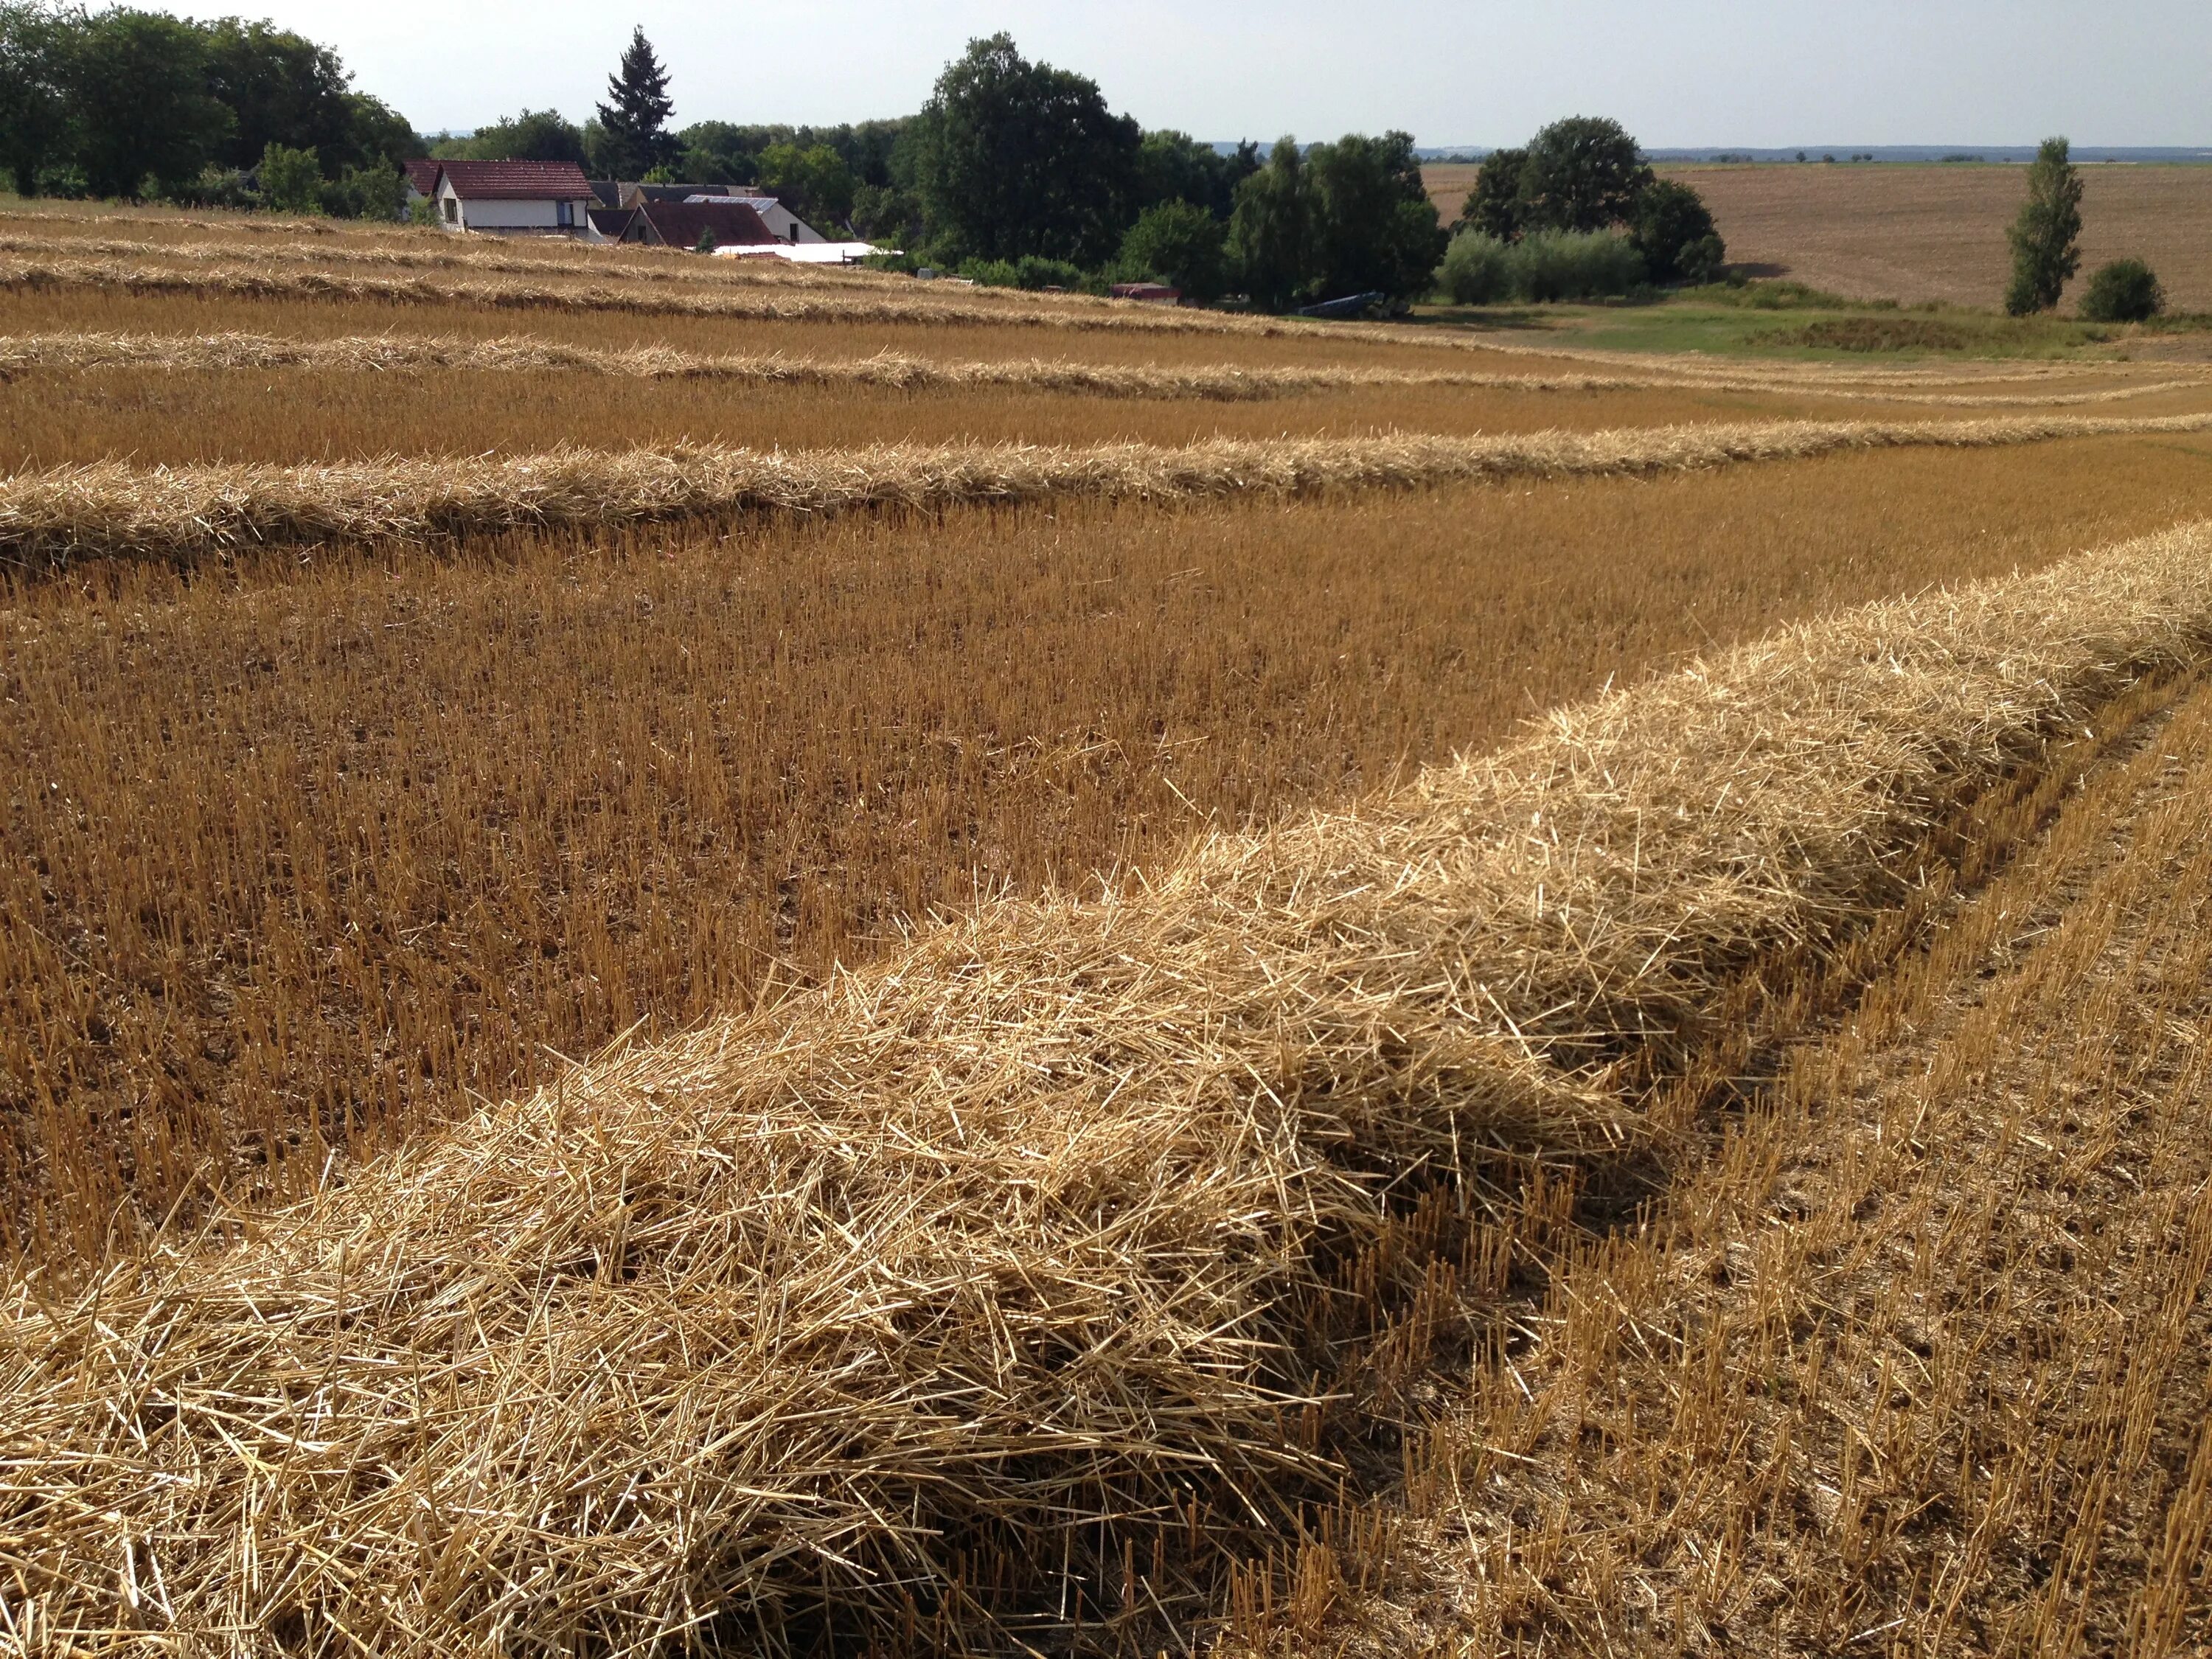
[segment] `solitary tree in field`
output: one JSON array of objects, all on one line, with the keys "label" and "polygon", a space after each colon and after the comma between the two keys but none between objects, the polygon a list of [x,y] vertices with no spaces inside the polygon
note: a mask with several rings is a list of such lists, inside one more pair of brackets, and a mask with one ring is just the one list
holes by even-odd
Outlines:
[{"label": "solitary tree in field", "polygon": [[674,160],[680,148],[666,129],[674,106],[667,93],[668,75],[641,27],[634,27],[632,39],[609,86],[610,101],[597,106],[597,118],[603,134],[604,153],[619,177],[637,179],[654,167]]},{"label": "solitary tree in field", "polygon": [[2070,158],[2069,140],[2057,137],[2044,141],[2028,173],[2028,197],[2008,234],[2013,256],[2013,273],[2005,301],[2008,313],[2017,317],[2056,307],[2066,283],[2078,270],[2082,182]]}]

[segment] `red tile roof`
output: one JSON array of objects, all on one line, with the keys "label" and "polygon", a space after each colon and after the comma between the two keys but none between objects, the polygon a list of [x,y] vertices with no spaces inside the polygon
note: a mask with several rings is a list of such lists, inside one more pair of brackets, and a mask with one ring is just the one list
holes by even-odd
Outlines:
[{"label": "red tile roof", "polygon": [[464,200],[590,200],[593,193],[580,168],[572,162],[515,161],[447,161],[439,164],[457,195]]},{"label": "red tile roof", "polygon": [[753,208],[737,203],[678,203],[647,201],[638,209],[664,242],[672,246],[688,248],[696,246],[702,232],[711,233],[717,246],[774,244],[781,241]]},{"label": "red tile roof", "polygon": [[441,163],[434,160],[424,158],[406,161],[404,169],[407,180],[418,191],[426,197],[434,193]]}]

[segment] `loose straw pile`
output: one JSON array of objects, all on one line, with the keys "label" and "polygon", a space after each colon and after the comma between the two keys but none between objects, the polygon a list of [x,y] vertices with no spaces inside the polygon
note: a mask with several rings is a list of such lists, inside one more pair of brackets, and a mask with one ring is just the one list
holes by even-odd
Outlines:
[{"label": "loose straw pile", "polygon": [[76,1291],[21,1282],[0,1295],[0,1625],[26,1647],[88,1652],[544,1654],[859,1634],[1036,1630],[1147,1605],[1162,1550],[1272,1520],[1331,1472],[1300,1420],[1309,1401],[1347,1387],[1332,1315],[1352,1293],[1329,1267],[1378,1234],[1387,1213],[1486,1146],[1601,1157],[1643,1133],[1617,1066],[1697,1039],[1731,980],[1773,951],[1826,951],[1918,877],[1929,824],[2145,671],[2192,663],[2212,632],[2212,525],[2198,525],[2021,578],[1851,611],[1554,715],[1533,738],[1364,805],[1261,835],[1216,836],[1148,886],[1099,901],[999,903],[815,994],[594,1066],[398,1154],[288,1213],[228,1222],[228,1242],[177,1240]]},{"label": "loose straw pile", "polygon": [[1174,501],[1252,494],[1285,495],[1502,479],[1650,475],[1861,450],[1919,447],[1992,447],[2099,435],[2193,433],[2212,428],[2212,413],[2144,418],[2067,416],[1933,422],[1786,422],[1466,438],[1424,436],[1206,442],[1186,447],[905,446],[774,453],[707,446],[612,453],[573,448],[516,458],[411,458],[316,465],[205,465],[144,469],[118,462],[61,467],[0,478],[0,559],[32,570],[93,556],[190,563],[260,544],[401,543],[523,529],[580,529],[691,519],[890,507],[925,510],[1076,499]]}]

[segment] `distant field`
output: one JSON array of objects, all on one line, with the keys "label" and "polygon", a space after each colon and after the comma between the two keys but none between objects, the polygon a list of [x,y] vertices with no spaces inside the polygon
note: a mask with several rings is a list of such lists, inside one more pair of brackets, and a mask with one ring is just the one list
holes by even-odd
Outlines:
[{"label": "distant field", "polygon": [[[1718,218],[1732,259],[1853,298],[1994,305],[2001,295],[2007,264],[2005,231],[2024,191],[2024,168],[2012,166],[1698,166],[1661,169],[1698,188]],[[2123,254],[2143,257],[2159,271],[2176,309],[2212,311],[2212,167],[2094,166],[2085,168],[2084,271]],[[1477,169],[1456,165],[1426,169],[1431,194],[1448,222],[1456,218]]]}]

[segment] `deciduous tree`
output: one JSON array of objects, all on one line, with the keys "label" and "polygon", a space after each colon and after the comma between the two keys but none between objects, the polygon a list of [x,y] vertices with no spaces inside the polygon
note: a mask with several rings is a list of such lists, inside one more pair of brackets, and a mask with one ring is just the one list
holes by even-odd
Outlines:
[{"label": "deciduous tree", "polygon": [[1123,239],[1118,264],[1127,277],[1146,276],[1173,285],[1194,300],[1205,304],[1219,297],[1225,283],[1224,237],[1223,223],[1200,205],[1177,198],[1147,207]]},{"label": "deciduous tree", "polygon": [[315,150],[307,148],[291,148],[272,142],[266,145],[258,162],[263,202],[274,211],[311,215],[320,210],[324,179]]},{"label": "deciduous tree", "polygon": [[838,151],[823,143],[803,148],[793,142],[772,144],[760,153],[757,171],[757,183],[775,191],[794,213],[811,222],[842,226],[848,222],[854,205],[856,181]]},{"label": "deciduous tree", "polygon": [[1589,232],[1626,222],[1652,176],[1635,140],[1613,119],[1577,116],[1552,124],[1535,135],[1521,167],[1517,196],[1519,228]]},{"label": "deciduous tree", "polygon": [[1279,311],[1304,295],[1312,276],[1310,208],[1302,153],[1295,137],[1286,135],[1277,142],[1267,163],[1238,185],[1228,239],[1231,263],[1236,276],[1256,306]]},{"label": "deciduous tree", "polygon": [[1372,291],[1404,298],[1427,291],[1448,242],[1427,192],[1410,133],[1393,131],[1378,137],[1349,133],[1333,143],[1319,145],[1305,158],[1304,178],[1310,194],[1309,224],[1311,287],[1324,299]]},{"label": "deciduous tree", "polygon": [[1713,216],[1695,189],[1677,180],[1653,179],[1638,197],[1629,216],[1631,240],[1644,259],[1649,279],[1655,283],[1711,281],[1726,256]]},{"label": "deciduous tree", "polygon": [[1504,149],[1494,151],[1482,163],[1455,229],[1468,229],[1501,242],[1510,242],[1519,235],[1521,228],[1520,196],[1522,174],[1528,154],[1525,149]]},{"label": "deciduous tree", "polygon": [[70,85],[79,131],[77,161],[93,192],[107,196],[137,196],[149,179],[162,191],[175,191],[197,178],[233,131],[233,114],[210,90],[208,35],[194,24],[163,14],[116,8],[88,19],[70,58]]},{"label": "deciduous tree", "polygon": [[439,159],[488,161],[516,160],[584,162],[586,153],[583,132],[555,110],[526,110],[480,128],[467,139],[448,140],[437,144],[431,153]]},{"label": "deciduous tree", "polygon": [[1133,118],[1111,113],[1096,82],[1085,76],[1024,59],[1009,34],[972,41],[963,57],[948,65],[910,132],[910,177],[938,256],[952,264],[969,258],[1012,261],[1029,255],[1097,265],[1113,255],[1130,220],[1141,132]]},{"label": "deciduous tree", "polygon": [[1224,222],[1233,210],[1236,186],[1260,166],[1256,144],[1247,142],[1226,155],[1178,131],[1153,131],[1143,135],[1137,161],[1136,206],[1144,208],[1176,200],[1193,204]]},{"label": "deciduous tree", "polygon": [[63,20],[40,4],[0,3],[0,167],[5,167],[19,196],[36,194],[43,174],[67,155],[71,131],[71,112],[69,98],[69,56],[74,36]]},{"label": "deciduous tree", "polygon": [[364,159],[356,145],[356,110],[349,101],[350,77],[335,52],[303,37],[263,22],[228,17],[205,26],[208,90],[232,112],[231,130],[217,149],[215,159],[222,167],[257,167],[270,145],[314,150],[321,172],[334,176],[342,167]]},{"label": "deciduous tree", "polygon": [[2064,137],[2045,139],[2027,173],[2028,196],[2008,234],[2014,267],[2005,301],[2007,312],[2016,316],[2052,309],[2058,304],[2066,283],[2078,270],[2083,184],[2070,158],[2070,145]]}]

